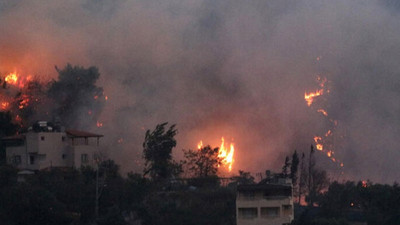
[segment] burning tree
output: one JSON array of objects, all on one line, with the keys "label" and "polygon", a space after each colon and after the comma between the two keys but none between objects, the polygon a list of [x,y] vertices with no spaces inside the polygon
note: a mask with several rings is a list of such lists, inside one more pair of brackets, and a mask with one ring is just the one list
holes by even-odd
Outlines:
[{"label": "burning tree", "polygon": [[183,150],[186,161],[184,161],[185,166],[191,173],[195,177],[205,177],[216,176],[219,166],[222,165],[223,158],[219,158],[219,148],[213,148],[208,145],[196,150]]},{"label": "burning tree", "polygon": [[105,101],[106,97],[103,96],[103,89],[95,84],[100,75],[96,67],[92,67],[86,68],[78,66],[72,66],[68,64],[65,68],[61,70],[56,67],[58,74],[58,80],[46,81],[41,81],[31,75],[22,76],[16,72],[6,74],[0,81],[2,88],[0,94],[0,110],[3,112],[9,112],[12,116],[13,122],[19,124],[21,128],[26,128],[37,120],[50,119],[55,119],[62,123],[66,124],[70,127],[78,128],[82,128],[96,123]]}]

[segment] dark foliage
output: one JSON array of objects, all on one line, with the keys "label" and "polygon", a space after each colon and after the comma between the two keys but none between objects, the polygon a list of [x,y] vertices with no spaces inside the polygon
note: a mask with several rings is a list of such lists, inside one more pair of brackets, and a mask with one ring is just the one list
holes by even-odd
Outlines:
[{"label": "dark foliage", "polygon": [[99,70],[95,67],[86,68],[78,66],[71,66],[69,63],[65,68],[61,70],[57,68],[56,69],[59,74],[58,80],[51,82],[48,92],[48,96],[53,100],[56,107],[53,113],[54,118],[59,118],[63,124],[69,125],[67,127],[84,128],[91,124],[96,124],[99,115],[104,104],[103,88],[96,86],[96,82],[100,76]]},{"label": "dark foliage", "polygon": [[175,129],[175,125],[170,126],[167,131],[165,126],[169,123],[163,123],[157,125],[154,131],[147,130],[145,137],[145,140],[143,144],[143,155],[145,160],[145,164],[144,175],[149,174],[152,179],[156,181],[160,181],[175,175],[178,175],[181,171],[180,165],[176,163],[172,160],[172,150],[176,145],[175,135],[177,134],[177,130]]}]

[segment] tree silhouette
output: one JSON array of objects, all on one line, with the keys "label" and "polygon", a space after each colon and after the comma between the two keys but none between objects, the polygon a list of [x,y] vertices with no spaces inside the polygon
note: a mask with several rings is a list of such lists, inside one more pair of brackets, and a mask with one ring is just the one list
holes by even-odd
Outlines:
[{"label": "tree silhouette", "polygon": [[159,181],[180,173],[181,171],[180,165],[174,162],[171,155],[173,149],[176,145],[175,135],[177,134],[177,130],[175,129],[175,125],[170,126],[167,131],[165,126],[169,123],[163,123],[157,125],[154,131],[147,130],[145,137],[145,140],[143,144],[143,155],[145,160],[145,164],[144,175],[149,174],[151,178],[155,181]]}]

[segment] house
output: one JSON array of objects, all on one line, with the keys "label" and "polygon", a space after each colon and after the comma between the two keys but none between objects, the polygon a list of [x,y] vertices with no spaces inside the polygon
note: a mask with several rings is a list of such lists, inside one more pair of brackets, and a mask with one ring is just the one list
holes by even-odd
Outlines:
[{"label": "house", "polygon": [[82,131],[74,130],[64,130],[45,121],[41,121],[36,123],[25,133],[3,138],[2,140],[6,148],[6,159],[8,164],[11,164],[22,170],[41,170],[53,167],[70,167],[79,168],[86,165],[94,166],[96,157],[99,151],[99,140],[103,135]]},{"label": "house", "polygon": [[290,224],[294,218],[293,200],[292,191],[292,186],[290,181],[286,179],[283,179],[278,182],[270,183],[263,183],[251,185],[237,185],[236,205],[237,225],[283,225]]}]

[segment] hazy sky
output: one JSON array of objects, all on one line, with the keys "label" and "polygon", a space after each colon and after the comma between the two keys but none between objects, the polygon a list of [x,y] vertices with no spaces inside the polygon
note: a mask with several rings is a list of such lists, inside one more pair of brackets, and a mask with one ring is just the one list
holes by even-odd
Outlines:
[{"label": "hazy sky", "polygon": [[[85,1],[39,0],[0,0],[0,73],[17,70],[22,74],[33,74],[44,79],[56,78],[55,65],[62,67],[68,64],[98,67],[102,76],[98,84],[103,87],[109,99],[101,116],[104,126],[100,128],[92,127],[87,130],[105,134],[103,143],[110,156],[123,166],[124,171],[141,171],[141,154],[145,131],[162,122],[176,123],[179,130],[176,157],[181,157],[181,148],[195,148],[198,140],[216,146],[221,136],[236,143],[235,170],[262,172],[268,169],[280,170],[285,156],[293,151],[308,152],[315,135],[323,135],[329,129],[335,128],[331,143],[337,159],[345,164],[342,169],[318,151],[318,165],[328,170],[334,179],[371,179],[378,182],[392,182],[400,178],[400,49],[400,5],[394,1],[352,0],[251,0],[247,1],[227,0],[89,0]],[[330,91],[308,108],[304,99],[304,92],[318,89],[317,76],[326,77]],[[330,118],[337,121],[337,127],[316,110],[321,107],[326,109]]]}]

